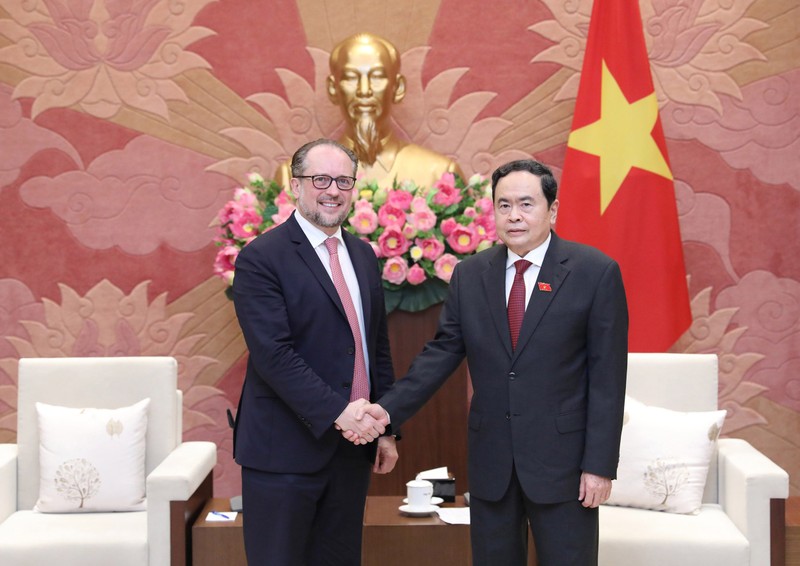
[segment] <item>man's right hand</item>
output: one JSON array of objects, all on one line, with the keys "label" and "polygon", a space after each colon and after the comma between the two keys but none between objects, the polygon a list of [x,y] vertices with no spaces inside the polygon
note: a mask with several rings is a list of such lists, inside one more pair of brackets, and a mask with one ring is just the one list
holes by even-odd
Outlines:
[{"label": "man's right hand", "polygon": [[[355,444],[365,444],[376,439],[385,432],[385,428],[388,424],[388,416],[384,410],[377,405],[370,405],[366,399],[360,399],[350,403],[335,421],[336,428],[341,431],[344,437]],[[381,411],[376,411],[371,407],[378,407]],[[372,413],[378,414],[377,419]]]},{"label": "man's right hand", "polygon": [[[374,421],[378,423],[385,429],[390,423],[390,419],[388,413],[378,404],[370,404],[366,402],[358,406],[356,410],[355,417],[358,422],[369,421]],[[344,438],[354,443],[364,443],[357,431],[352,429],[341,429]],[[367,439],[370,442],[374,439]]]},{"label": "man's right hand", "polygon": [[377,403],[369,404],[371,403],[365,403],[358,407],[356,411],[356,419],[360,421],[366,416],[370,416],[384,425],[384,427],[389,425],[390,421],[388,413],[382,406]]}]

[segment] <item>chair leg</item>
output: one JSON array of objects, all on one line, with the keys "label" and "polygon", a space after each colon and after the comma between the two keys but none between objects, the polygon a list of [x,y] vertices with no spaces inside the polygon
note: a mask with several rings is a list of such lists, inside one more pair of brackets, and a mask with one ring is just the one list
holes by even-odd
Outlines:
[{"label": "chair leg", "polygon": [[205,503],[213,497],[213,470],[206,477],[187,501],[170,501],[170,528],[171,566],[187,566],[192,564],[191,550],[192,552],[191,529]]},{"label": "chair leg", "polygon": [[771,540],[770,559],[771,566],[784,566],[786,558],[786,531],[785,508],[786,500],[782,499],[770,499],[770,538]]}]

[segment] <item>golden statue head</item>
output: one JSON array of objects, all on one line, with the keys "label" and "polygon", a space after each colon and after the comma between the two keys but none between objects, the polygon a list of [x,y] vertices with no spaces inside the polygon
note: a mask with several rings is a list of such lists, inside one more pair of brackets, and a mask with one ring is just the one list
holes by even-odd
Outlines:
[{"label": "golden statue head", "polygon": [[396,48],[387,40],[368,33],[361,33],[345,39],[334,48],[330,56],[330,75],[327,80],[328,93],[332,102],[340,107],[346,122],[347,134],[352,140],[355,151],[361,161],[367,164],[373,164],[381,150],[383,140],[391,135],[390,113],[392,105],[401,101],[405,94],[405,80],[400,71],[400,60]]}]

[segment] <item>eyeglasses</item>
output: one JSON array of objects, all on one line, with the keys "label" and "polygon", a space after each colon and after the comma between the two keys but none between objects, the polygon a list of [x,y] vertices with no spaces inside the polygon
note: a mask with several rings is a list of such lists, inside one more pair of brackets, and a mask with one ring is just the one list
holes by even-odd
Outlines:
[{"label": "eyeglasses", "polygon": [[334,180],[339,190],[344,191],[349,191],[353,189],[356,179],[350,176],[341,176],[334,178],[329,175],[296,175],[295,178],[301,179],[310,178],[314,187],[319,190],[323,190],[328,189]]}]

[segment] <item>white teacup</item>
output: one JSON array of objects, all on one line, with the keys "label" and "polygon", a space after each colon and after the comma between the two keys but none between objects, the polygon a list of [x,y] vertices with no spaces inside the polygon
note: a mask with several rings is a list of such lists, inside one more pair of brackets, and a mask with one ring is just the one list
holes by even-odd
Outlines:
[{"label": "white teacup", "polygon": [[433,485],[430,481],[424,480],[413,480],[406,483],[407,489],[407,502],[409,508],[430,508],[433,491]]}]

